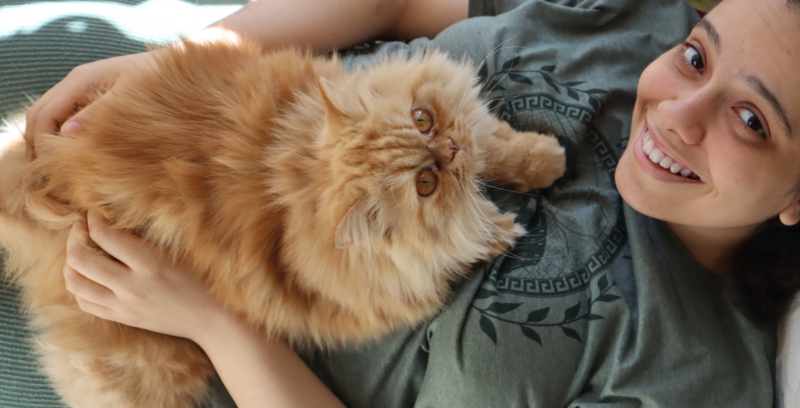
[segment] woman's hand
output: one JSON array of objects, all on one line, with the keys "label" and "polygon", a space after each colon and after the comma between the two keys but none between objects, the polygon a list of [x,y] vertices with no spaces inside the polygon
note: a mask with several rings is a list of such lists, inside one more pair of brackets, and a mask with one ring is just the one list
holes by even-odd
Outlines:
[{"label": "woman's hand", "polygon": [[[68,290],[74,294],[81,309],[101,318],[152,331],[190,339],[196,341],[204,335],[203,330],[209,328],[209,318],[226,314],[222,306],[199,279],[182,266],[174,264],[164,253],[131,233],[111,228],[108,221],[91,211],[88,215],[88,224],[78,221],[73,227],[67,243],[67,261],[63,270]],[[83,244],[86,235],[112,257],[106,256],[86,248]]]},{"label": "woman's hand", "polygon": [[[101,318],[140,328],[193,340],[205,351],[237,405],[241,408],[270,406],[291,407],[345,407],[317,378],[286,342],[279,339],[268,340],[264,332],[250,327],[234,314],[227,312],[202,283],[183,267],[176,265],[162,252],[130,233],[110,228],[108,221],[90,211],[87,223],[79,222],[74,225],[67,242],[67,261],[64,268],[67,289],[75,295],[81,309]],[[115,259],[88,249],[82,245],[87,236]]]},{"label": "woman's hand", "polygon": [[35,155],[40,153],[41,147],[37,142],[36,136],[42,134],[55,134],[60,124],[62,133],[70,134],[78,132],[81,128],[80,123],[86,112],[91,110],[91,104],[66,121],[75,111],[98,93],[103,94],[102,98],[108,97],[118,79],[135,69],[143,68],[148,69],[156,69],[156,62],[152,51],[107,59],[93,62],[76,67],[60,82],[44,94],[27,112],[25,137],[26,143],[26,154],[29,160],[33,159]]}]

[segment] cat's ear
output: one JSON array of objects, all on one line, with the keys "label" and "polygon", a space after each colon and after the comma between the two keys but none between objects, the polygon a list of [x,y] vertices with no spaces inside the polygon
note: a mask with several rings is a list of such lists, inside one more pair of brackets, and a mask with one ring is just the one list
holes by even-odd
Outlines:
[{"label": "cat's ear", "polygon": [[329,122],[333,121],[338,122],[350,118],[359,113],[365,112],[364,106],[352,91],[348,92],[344,91],[339,88],[329,80],[320,76],[318,79],[322,96],[326,109],[326,115]]},{"label": "cat's ear", "polygon": [[338,101],[340,91],[327,79],[320,76],[318,79],[321,92],[328,116],[337,115],[346,116],[343,111],[342,107],[340,106],[341,102]]},{"label": "cat's ear", "polygon": [[360,200],[350,208],[337,227],[335,242],[336,248],[344,248],[357,243],[368,241],[374,233],[376,229],[374,211],[370,211],[368,206],[363,199]]}]

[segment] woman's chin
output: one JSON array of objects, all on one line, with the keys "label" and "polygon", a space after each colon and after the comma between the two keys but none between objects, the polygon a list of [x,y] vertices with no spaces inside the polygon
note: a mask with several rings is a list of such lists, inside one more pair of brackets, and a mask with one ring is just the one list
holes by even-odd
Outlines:
[{"label": "woman's chin", "polygon": [[636,177],[632,170],[630,165],[635,163],[628,163],[633,159],[630,155],[628,150],[626,150],[620,160],[615,173],[615,181],[617,189],[625,202],[634,209],[639,212],[643,213],[643,207],[646,207],[643,198],[643,192],[646,191],[643,186],[640,179]]},{"label": "woman's chin", "polygon": [[[641,170],[629,148],[625,151],[618,164],[615,174],[615,182],[618,190],[624,201],[632,208],[638,212],[654,218],[670,222],[677,222],[682,221],[673,219],[675,210],[680,211],[672,201],[669,193],[658,188],[663,186],[654,186],[650,177]],[[671,206],[673,211],[669,210]]]}]

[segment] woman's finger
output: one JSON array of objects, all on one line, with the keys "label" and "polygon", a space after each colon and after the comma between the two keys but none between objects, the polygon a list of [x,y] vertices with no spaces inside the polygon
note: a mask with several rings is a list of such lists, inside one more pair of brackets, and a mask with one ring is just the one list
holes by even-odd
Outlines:
[{"label": "woman's finger", "polygon": [[35,114],[35,118],[32,126],[26,128],[26,133],[29,129],[33,133],[33,137],[42,134],[52,135],[56,133],[56,129],[58,124],[65,119],[75,111],[77,105],[75,101],[70,98],[66,100],[50,100]]},{"label": "woman's finger", "polygon": [[82,276],[107,288],[113,292],[117,286],[129,276],[129,271],[126,266],[108,257],[97,253],[89,249],[84,246],[85,238],[88,234],[86,223],[82,221],[74,223],[67,242],[67,264]]},{"label": "woman's finger", "polygon": [[94,303],[107,306],[111,306],[113,302],[116,298],[113,291],[104,286],[97,283],[85,277],[75,270],[69,264],[65,264],[63,270],[67,290],[76,296],[90,301]]},{"label": "woman's finger", "polygon": [[80,133],[84,127],[84,123],[88,122],[86,118],[91,118],[92,112],[96,106],[100,106],[105,101],[112,99],[114,95],[112,87],[106,92],[79,111],[62,124],[61,131],[61,135],[76,135]]},{"label": "woman's finger", "polygon": [[83,88],[65,88],[63,84],[58,84],[43,95],[42,98],[29,109],[26,119],[26,130],[24,136],[26,143],[26,149],[30,149],[30,158],[41,153],[41,145],[37,136],[42,135],[55,135],[58,125],[69,117],[77,109],[78,103],[77,98],[85,97],[87,91]]},{"label": "woman's finger", "polygon": [[143,272],[147,273],[153,270],[148,262],[151,257],[146,255],[153,251],[153,247],[134,234],[121,230],[112,228],[107,220],[95,212],[89,211],[87,218],[88,219],[89,235],[94,242],[109,254],[128,266],[131,270]]},{"label": "woman's finger", "polygon": [[97,93],[107,94],[122,74],[139,69],[156,69],[157,62],[151,52],[144,53],[122,56],[93,62],[76,67],[64,79],[49,90],[29,109],[26,119],[27,124],[24,136],[26,143],[26,155],[31,159],[42,152],[38,151],[45,145],[40,144],[41,135],[54,135],[59,124],[63,124],[79,107],[95,97]]},{"label": "woman's finger", "polygon": [[76,300],[81,310],[88,313],[92,314],[100,318],[107,320],[117,321],[119,320],[118,315],[114,310],[110,308],[90,301],[80,297],[76,297]]}]

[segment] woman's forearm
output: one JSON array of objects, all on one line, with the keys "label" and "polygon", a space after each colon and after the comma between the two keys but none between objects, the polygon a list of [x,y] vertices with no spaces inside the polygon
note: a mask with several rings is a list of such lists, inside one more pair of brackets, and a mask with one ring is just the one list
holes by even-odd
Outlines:
[{"label": "woman's forearm", "polygon": [[203,334],[194,339],[207,354],[224,384],[239,408],[261,407],[307,407],[320,408],[344,406],[329,389],[325,387],[294,351],[285,342],[278,340],[267,341],[264,334],[253,330],[231,315],[221,315],[206,327]]},{"label": "woman's forearm", "polygon": [[347,48],[369,40],[378,39],[411,39],[425,36],[432,37],[448,26],[467,17],[467,0],[262,0],[246,4],[240,11],[210,26],[233,31],[241,35],[258,39],[267,50],[290,44],[305,46],[318,51]]}]

